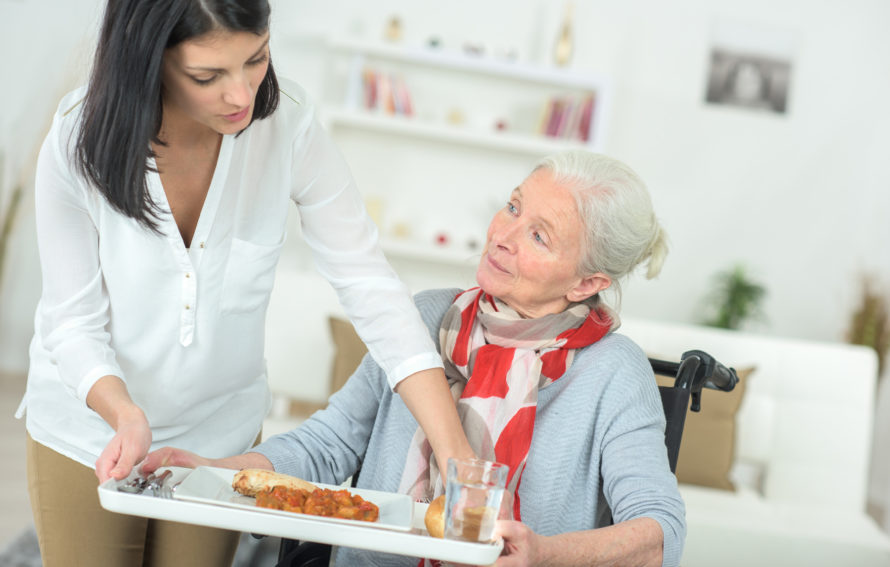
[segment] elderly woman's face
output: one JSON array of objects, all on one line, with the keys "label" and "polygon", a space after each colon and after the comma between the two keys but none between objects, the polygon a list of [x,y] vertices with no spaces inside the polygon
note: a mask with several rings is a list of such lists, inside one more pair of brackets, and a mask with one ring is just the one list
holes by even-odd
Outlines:
[{"label": "elderly woman's face", "polygon": [[572,302],[582,300],[607,287],[610,282],[601,274],[583,277],[578,274],[583,238],[583,226],[574,197],[570,190],[555,183],[549,170],[542,169],[533,173],[512,193],[506,206],[495,215],[488,229],[486,246],[477,271],[477,281],[484,291],[502,300],[526,317],[537,317],[562,311]]}]

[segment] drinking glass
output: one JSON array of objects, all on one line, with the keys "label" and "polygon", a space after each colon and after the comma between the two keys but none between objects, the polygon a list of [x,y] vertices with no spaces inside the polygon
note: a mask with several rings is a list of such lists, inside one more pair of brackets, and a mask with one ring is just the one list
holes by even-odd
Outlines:
[{"label": "drinking glass", "polygon": [[444,538],[478,542],[487,542],[492,540],[493,530],[503,499],[509,467],[504,464],[477,459],[448,459],[446,482],[445,523]]}]

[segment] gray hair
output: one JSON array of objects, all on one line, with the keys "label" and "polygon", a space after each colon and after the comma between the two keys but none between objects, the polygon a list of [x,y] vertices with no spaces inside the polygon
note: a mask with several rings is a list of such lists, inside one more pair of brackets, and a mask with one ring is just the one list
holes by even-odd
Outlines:
[{"label": "gray hair", "polygon": [[581,150],[574,150],[551,155],[541,160],[533,170],[545,169],[551,172],[556,182],[567,187],[573,192],[585,230],[585,241],[582,247],[582,256],[578,269],[581,276],[600,272],[612,278],[612,289],[620,303],[621,294],[620,281],[631,273],[636,267],[645,262],[647,280],[659,275],[668,250],[665,233],[654,213],[650,196],[645,185],[638,175],[624,163],[610,157]]}]

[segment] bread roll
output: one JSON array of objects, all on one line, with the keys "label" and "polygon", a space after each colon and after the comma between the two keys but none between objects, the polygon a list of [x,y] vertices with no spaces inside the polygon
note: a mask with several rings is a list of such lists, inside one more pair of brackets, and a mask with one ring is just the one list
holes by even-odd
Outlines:
[{"label": "bread roll", "polygon": [[430,503],[424,518],[425,525],[430,536],[440,538],[444,538],[444,519],[445,495],[443,494],[436,498]]},{"label": "bread roll", "polygon": [[261,469],[244,469],[235,473],[232,484],[232,488],[236,491],[247,496],[255,496],[258,492],[268,490],[275,486],[284,486],[290,489],[298,489],[310,491],[314,491],[318,487],[307,481],[292,476]]}]

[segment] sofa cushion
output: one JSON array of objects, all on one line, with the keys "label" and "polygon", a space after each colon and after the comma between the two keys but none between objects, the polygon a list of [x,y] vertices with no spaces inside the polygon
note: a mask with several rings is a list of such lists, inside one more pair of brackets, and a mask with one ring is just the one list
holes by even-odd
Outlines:
[{"label": "sofa cushion", "polygon": [[681,564],[685,567],[749,567],[753,566],[810,567],[831,567],[846,565],[883,567],[890,564],[890,540],[870,517],[863,513],[851,513],[820,505],[808,506],[775,502],[743,487],[734,492],[682,484],[680,491],[686,506],[687,535]]},{"label": "sofa cushion", "polygon": [[[734,464],[736,437],[736,415],[741,404],[748,379],[754,369],[750,367],[737,370],[739,381],[736,387],[731,392],[703,389],[700,412],[688,411],[679,454],[676,473],[679,482],[682,483],[729,490],[735,489],[729,473]],[[659,386],[673,386],[673,377],[655,376]]]},{"label": "sofa cushion", "polygon": [[338,317],[330,316],[329,321],[330,331],[334,346],[334,356],[331,369],[330,384],[330,390],[332,394],[340,389],[354,372],[367,352],[367,348],[361,340],[350,322]]},{"label": "sofa cushion", "polygon": [[861,513],[865,508],[877,362],[873,349],[856,345],[811,341],[675,323],[623,317],[621,331],[650,353],[681,353],[692,348],[704,350],[724,363],[756,367],[756,372],[747,386],[741,407],[738,412],[736,454],[738,460],[759,466],[764,497],[788,505],[815,506],[852,513]]}]

